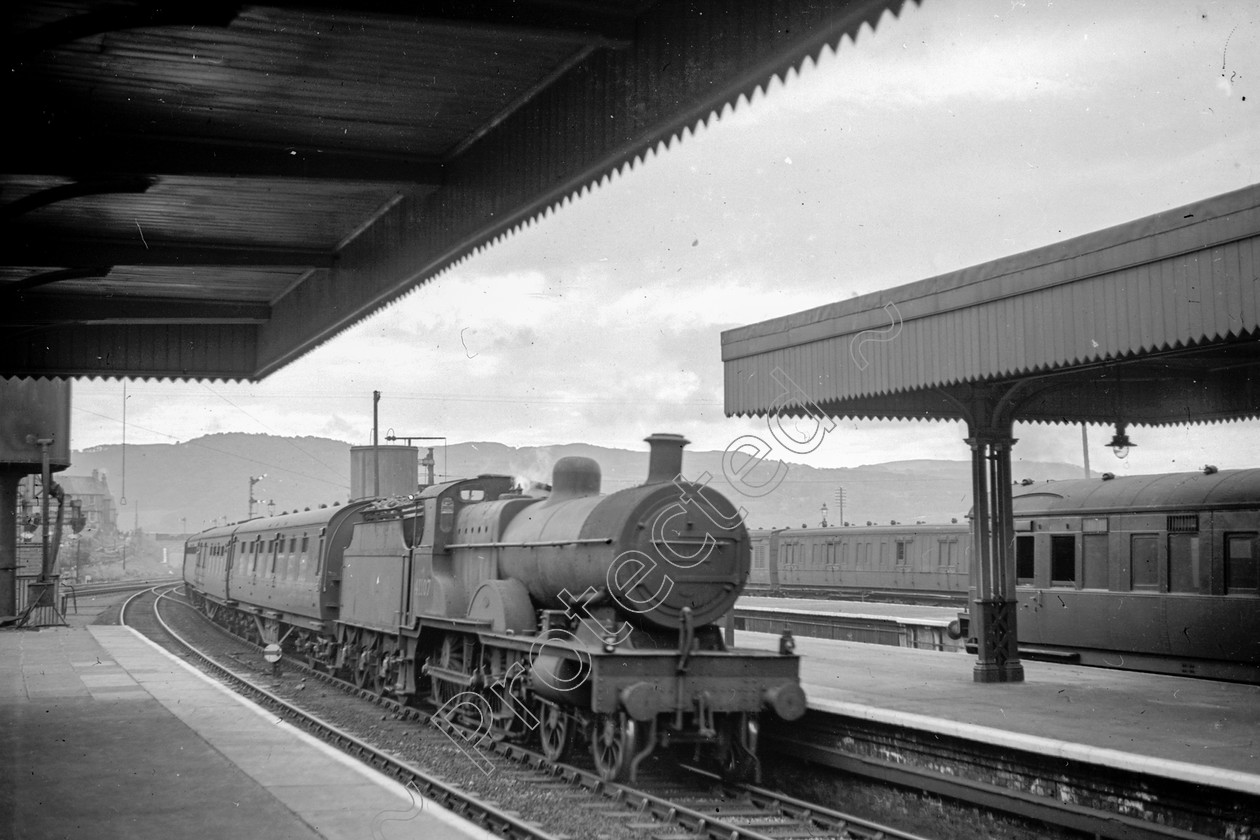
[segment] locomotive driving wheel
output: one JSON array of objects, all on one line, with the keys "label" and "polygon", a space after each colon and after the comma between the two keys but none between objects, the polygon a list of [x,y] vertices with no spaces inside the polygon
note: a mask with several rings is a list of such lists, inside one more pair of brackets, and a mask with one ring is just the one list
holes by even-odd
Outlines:
[{"label": "locomotive driving wheel", "polygon": [[530,708],[530,696],[525,680],[517,678],[496,686],[486,698],[488,706],[492,713],[497,732],[510,742],[525,743],[529,741],[540,721]]},{"label": "locomotive driving wheel", "polygon": [[573,729],[571,719],[557,704],[539,700],[536,712],[540,723],[539,735],[543,753],[549,761],[560,762],[566,758],[571,748],[573,740]]},{"label": "locomotive driving wheel", "polygon": [[[443,638],[437,657],[437,666],[448,671],[464,672],[464,642],[460,637],[454,634],[446,634]],[[431,675],[432,689],[435,703],[440,707],[445,705],[463,691],[463,687],[456,683],[451,682],[437,675]]]},{"label": "locomotive driving wheel", "polygon": [[381,696],[396,694],[396,687],[398,680],[398,673],[396,650],[391,644],[382,643],[376,651],[377,655],[373,664],[372,684],[374,692]]},{"label": "locomotive driving wheel", "polygon": [[356,687],[363,689],[376,690],[373,684],[373,674],[375,670],[375,654],[370,637],[361,631],[356,635],[354,650],[354,659],[349,665],[353,682]]},{"label": "locomotive driving wheel", "polygon": [[597,714],[592,725],[591,744],[592,756],[597,770],[602,778],[608,781],[624,781],[631,777],[632,760],[643,747],[641,734],[642,726],[623,712],[615,714]]}]

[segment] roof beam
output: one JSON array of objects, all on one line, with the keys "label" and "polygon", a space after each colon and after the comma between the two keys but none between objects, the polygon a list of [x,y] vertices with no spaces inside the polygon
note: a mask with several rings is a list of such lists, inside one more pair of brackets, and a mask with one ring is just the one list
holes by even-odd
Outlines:
[{"label": "roof beam", "polygon": [[125,239],[97,239],[79,238],[52,233],[25,236],[12,236],[0,255],[5,264],[35,267],[92,267],[104,265],[125,266],[184,267],[202,265],[225,266],[279,266],[331,268],[337,259],[332,253],[321,250],[274,246],[188,241]]},{"label": "roof beam", "polygon": [[411,0],[367,0],[350,4],[342,0],[270,0],[260,5],[278,8],[332,12],[345,11],[362,14],[380,14],[407,19],[425,27],[444,27],[530,39],[561,40],[618,48],[626,47],[633,43],[637,16],[652,3],[628,4],[626,8],[599,8],[578,0],[489,0],[472,4],[461,0],[418,2]]},{"label": "roof beam", "polygon": [[435,186],[443,182],[443,163],[435,159],[353,151],[294,147],[259,143],[209,142],[197,139],[135,134],[93,135],[90,143],[78,140],[72,130],[65,135],[14,138],[17,145],[10,152],[6,170],[15,174],[54,175],[77,178],[125,175],[147,175],[179,177],[292,178],[328,181],[406,183]]},{"label": "roof beam", "polygon": [[28,212],[56,203],[86,196],[145,192],[155,183],[153,178],[130,176],[108,176],[79,179],[67,184],[42,190],[0,207],[0,218],[6,221],[17,218]]},{"label": "roof beam", "polygon": [[159,378],[163,377],[244,380],[256,380],[258,325],[234,323],[194,324],[92,324],[50,325],[0,331],[0,358],[5,359],[5,374],[12,376],[57,377],[90,375],[94,376]]},{"label": "roof beam", "polygon": [[[263,324],[270,316],[271,306],[266,303],[161,297],[130,296],[115,298],[69,294],[14,293],[9,301],[11,322],[19,325],[80,324],[144,324],[148,323],[225,324]],[[0,300],[10,297],[0,292]]]}]

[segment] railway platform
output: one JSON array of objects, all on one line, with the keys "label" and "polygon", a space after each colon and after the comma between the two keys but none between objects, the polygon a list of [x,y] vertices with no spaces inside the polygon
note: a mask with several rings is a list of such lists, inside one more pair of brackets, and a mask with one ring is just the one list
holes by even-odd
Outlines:
[{"label": "railway platform", "polygon": [[491,838],[488,833],[250,703],[126,627],[88,624],[94,613],[69,617],[70,626],[0,632],[0,751],[7,783],[0,785],[0,835],[15,840],[82,837],[168,840],[172,837],[264,837],[279,840],[374,840]]},{"label": "railway platform", "polygon": [[[1251,833],[1260,828],[1260,686],[1045,662],[1024,661],[1025,679],[1022,683],[975,683],[972,674],[974,656],[797,636],[796,647],[810,712],[802,723],[819,727],[806,736],[788,729],[766,732],[768,738],[790,738],[792,755],[810,754],[842,768],[847,761],[886,765],[888,779],[917,764],[923,778],[945,765],[957,777],[992,786],[1017,786],[1033,797],[1043,795],[1134,818],[1135,824],[1155,819],[1151,812],[1160,797],[1205,810],[1204,820],[1220,815],[1225,827],[1251,822]],[[735,645],[777,650],[778,634],[736,631]]]},{"label": "railway platform", "polygon": [[949,652],[965,652],[964,641],[949,638],[948,627],[958,616],[959,608],[951,607],[824,599],[790,598],[745,595],[739,598],[734,611],[736,628],[756,632],[779,632],[788,627],[794,635]]}]

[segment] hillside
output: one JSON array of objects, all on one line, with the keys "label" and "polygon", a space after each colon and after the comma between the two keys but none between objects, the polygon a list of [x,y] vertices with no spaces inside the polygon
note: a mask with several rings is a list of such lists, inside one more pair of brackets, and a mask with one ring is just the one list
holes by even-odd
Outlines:
[{"label": "hillside", "polygon": [[[243,519],[247,514],[251,476],[267,475],[254,486],[257,514],[267,514],[271,500],[277,512],[349,499],[350,445],[341,441],[312,437],[294,438],[236,433],[211,435],[176,444],[128,445],[124,456],[121,444],[74,452],[67,475],[90,475],[94,469],[104,471],[117,502],[125,495],[128,504],[119,506],[119,527],[127,531],[138,525],[149,532],[180,533],[208,528],[216,518]],[[915,521],[946,522],[965,515],[970,504],[970,464],[965,461],[935,460],[899,461],[847,469],[823,469],[787,462],[781,469],[782,479],[773,490],[758,498],[735,492],[723,476],[722,451],[685,451],[684,475],[697,481],[707,472],[713,485],[746,509],[750,526],[818,524],[822,504],[827,503],[830,522],[837,522],[836,489],[845,488],[844,519],[853,522]],[[640,483],[647,472],[647,450],[633,451],[576,444],[518,448],[492,442],[468,442],[435,449],[437,473],[455,476],[497,473],[538,481],[549,481],[552,463],[567,454],[591,457],[601,464],[605,493]],[[1081,477],[1081,467],[1062,463],[1016,462],[1014,477],[1039,480]],[[771,481],[774,463],[762,464],[744,479],[747,484]]]}]

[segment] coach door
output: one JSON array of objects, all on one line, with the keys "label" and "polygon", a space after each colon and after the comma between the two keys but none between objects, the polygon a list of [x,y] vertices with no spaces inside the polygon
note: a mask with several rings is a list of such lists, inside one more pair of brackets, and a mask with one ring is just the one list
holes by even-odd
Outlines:
[{"label": "coach door", "polygon": [[224,559],[224,569],[222,573],[222,578],[224,582],[224,599],[229,602],[232,598],[232,572],[235,566],[234,559],[238,543],[236,536],[234,535],[229,539],[226,549],[226,555]]}]

